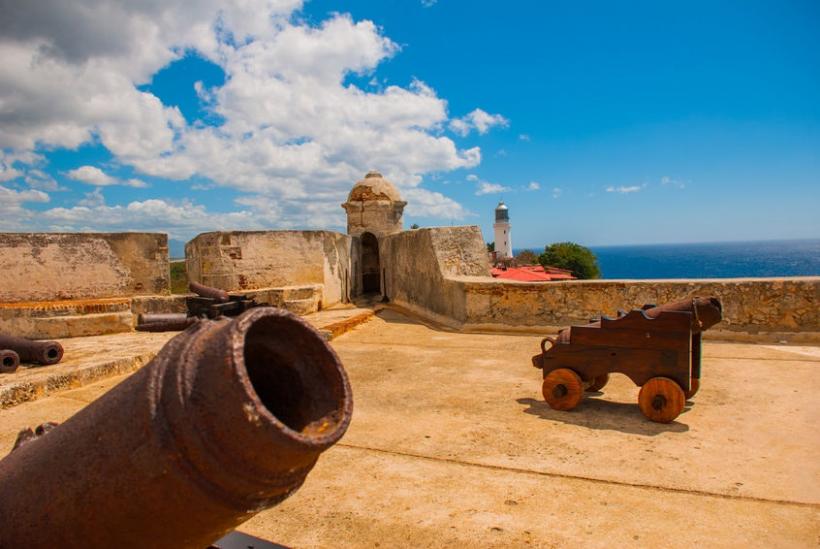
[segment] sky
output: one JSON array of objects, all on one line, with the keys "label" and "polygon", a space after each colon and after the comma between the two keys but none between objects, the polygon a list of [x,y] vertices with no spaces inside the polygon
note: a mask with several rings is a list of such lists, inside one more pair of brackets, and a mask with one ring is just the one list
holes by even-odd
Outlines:
[{"label": "sky", "polygon": [[182,242],[211,229],[346,229],[342,204],[351,186],[373,168],[397,185],[407,203],[404,226],[480,225],[486,241],[492,240],[493,210],[501,199],[509,206],[514,247],[538,247],[566,239],[591,246],[631,244],[820,238],[820,3],[813,1],[698,1],[681,2],[394,0],[249,0],[233,1],[0,0],[0,231],[161,231]]}]

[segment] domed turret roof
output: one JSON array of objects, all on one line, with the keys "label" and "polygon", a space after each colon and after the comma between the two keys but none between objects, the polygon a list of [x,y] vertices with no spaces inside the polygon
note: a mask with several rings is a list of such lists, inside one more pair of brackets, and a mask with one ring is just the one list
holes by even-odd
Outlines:
[{"label": "domed turret roof", "polygon": [[357,182],[351,190],[347,202],[360,201],[389,200],[394,202],[398,202],[402,201],[401,197],[397,188],[377,171],[374,170],[367,173],[364,179]]},{"label": "domed turret roof", "polygon": [[500,201],[496,209],[497,210],[508,210],[508,208],[504,203],[503,201]]}]

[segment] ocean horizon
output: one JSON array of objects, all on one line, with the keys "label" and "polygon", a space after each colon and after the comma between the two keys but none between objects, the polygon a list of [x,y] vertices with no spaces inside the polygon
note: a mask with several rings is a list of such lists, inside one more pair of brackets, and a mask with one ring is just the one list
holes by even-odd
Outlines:
[{"label": "ocean horizon", "polygon": [[[820,275],[820,239],[802,239],[798,240],[780,240],[708,243],[589,246],[597,258],[604,279],[661,279],[808,276]],[[543,253],[543,248],[514,248],[514,255],[526,249],[538,254]]]}]

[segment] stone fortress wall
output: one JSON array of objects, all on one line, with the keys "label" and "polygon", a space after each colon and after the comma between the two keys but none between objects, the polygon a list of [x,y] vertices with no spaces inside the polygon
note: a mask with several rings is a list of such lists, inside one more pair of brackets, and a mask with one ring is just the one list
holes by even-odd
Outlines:
[{"label": "stone fortress wall", "polygon": [[478,227],[448,227],[408,231],[385,238],[382,245],[386,266],[386,294],[392,303],[450,328],[473,331],[519,331],[551,333],[573,324],[582,324],[602,314],[614,317],[619,309],[629,310],[650,303],[659,304],[697,296],[718,296],[724,304],[724,321],[704,335],[709,338],[761,341],[820,342],[820,277],[671,280],[587,280],[541,283],[529,283],[494,279],[489,276],[483,239]]},{"label": "stone fortress wall", "polygon": [[4,303],[121,297],[138,295],[169,294],[169,264],[167,235],[155,233],[0,233],[0,301]]},{"label": "stone fortress wall", "polygon": [[354,248],[351,236],[329,231],[234,231],[205,233],[199,235],[186,244],[186,263],[189,280],[233,292],[253,293],[259,301],[278,305],[276,289],[289,289],[293,292],[302,287],[301,299],[310,301],[301,312],[310,312],[349,300],[355,289],[350,287],[351,273],[357,266],[351,252]]},{"label": "stone fortress wall", "polygon": [[[445,326],[460,330],[553,332],[562,327],[652,303],[658,304],[695,296],[718,296],[723,301],[725,320],[706,337],[767,341],[820,342],[820,277],[714,280],[607,280],[530,283],[491,279],[483,237],[478,226],[446,227],[402,231],[401,215],[404,205],[397,189],[377,172],[371,172],[355,185],[343,207],[348,211],[349,235],[328,231],[225,231],[199,234],[185,246],[189,280],[254,297],[258,301],[305,314],[349,301],[375,287],[387,302]],[[150,233],[0,233],[0,330],[32,337],[65,337],[132,330],[134,315],[143,312],[184,312],[184,296],[170,294],[167,235]]]}]

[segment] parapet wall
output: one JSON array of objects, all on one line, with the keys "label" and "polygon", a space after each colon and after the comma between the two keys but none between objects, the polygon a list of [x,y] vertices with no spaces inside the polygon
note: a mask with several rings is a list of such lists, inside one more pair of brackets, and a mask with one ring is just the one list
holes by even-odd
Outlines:
[{"label": "parapet wall", "polygon": [[229,291],[241,291],[313,284],[322,284],[322,307],[349,300],[350,294],[350,273],[353,267],[351,260],[351,237],[331,231],[233,231],[229,232],[213,232],[201,234],[186,244],[186,261],[189,280]]},{"label": "parapet wall", "polygon": [[434,316],[441,320],[453,319],[462,323],[467,316],[464,287],[456,278],[464,276],[490,277],[485,246],[478,226],[461,226],[457,227],[425,228],[407,231],[383,238],[380,242],[380,259],[385,272],[383,293],[394,303],[415,312]]},{"label": "parapet wall", "polygon": [[156,233],[0,233],[0,302],[5,303],[119,297],[170,293],[168,249],[167,235]]},{"label": "parapet wall", "polygon": [[490,329],[501,326],[539,329],[549,331],[573,324],[583,323],[602,314],[615,316],[618,309],[630,310],[648,303],[659,304],[699,296],[720,298],[724,308],[724,321],[707,333],[707,337],[756,340],[820,341],[820,312],[818,308],[820,289],[820,277],[798,277],[792,278],[669,280],[649,280],[631,281],[605,280],[538,283],[522,283],[492,280],[463,279],[458,283],[466,299],[465,316],[456,320],[473,329]]},{"label": "parapet wall", "polygon": [[820,342],[820,277],[675,280],[607,280],[528,283],[494,279],[489,276],[483,240],[478,227],[452,227],[408,231],[383,239],[380,250],[385,268],[386,294],[394,304],[453,328],[478,331],[515,330],[550,333],[568,325],[585,323],[591,318],[607,315],[615,316],[619,309],[629,310],[650,303],[660,304],[696,296],[718,296],[724,305],[724,320],[705,335],[714,338],[766,341]]}]

